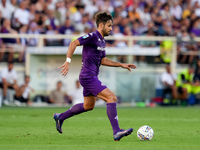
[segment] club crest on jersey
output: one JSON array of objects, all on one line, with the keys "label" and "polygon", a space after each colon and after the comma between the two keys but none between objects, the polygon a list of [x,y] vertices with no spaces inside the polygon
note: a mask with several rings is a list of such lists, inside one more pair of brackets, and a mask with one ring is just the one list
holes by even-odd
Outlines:
[{"label": "club crest on jersey", "polygon": [[85,39],[89,37],[88,33],[87,35],[85,35],[81,38]]}]

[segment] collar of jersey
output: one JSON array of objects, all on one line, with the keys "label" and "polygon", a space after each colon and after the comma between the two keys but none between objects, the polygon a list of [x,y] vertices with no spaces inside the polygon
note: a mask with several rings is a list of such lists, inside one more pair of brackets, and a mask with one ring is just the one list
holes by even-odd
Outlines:
[{"label": "collar of jersey", "polygon": [[96,34],[102,39],[104,39],[101,34],[100,34],[98,30],[96,30]]}]

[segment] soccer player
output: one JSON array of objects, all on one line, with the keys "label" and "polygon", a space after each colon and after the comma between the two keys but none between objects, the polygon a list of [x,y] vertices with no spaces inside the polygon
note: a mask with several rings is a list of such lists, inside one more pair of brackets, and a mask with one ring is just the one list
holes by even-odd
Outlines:
[{"label": "soccer player", "polygon": [[121,67],[127,69],[131,72],[131,68],[135,69],[137,67],[132,64],[125,64],[117,62],[114,62],[106,58],[105,47],[105,42],[104,37],[109,35],[112,29],[113,20],[111,15],[104,12],[99,12],[95,17],[97,26],[97,30],[84,36],[80,37],[74,41],[70,43],[66,56],[66,60],[63,65],[58,68],[62,69],[60,73],[64,76],[66,76],[68,72],[72,56],[74,51],[77,46],[83,45],[82,60],[82,68],[79,76],[79,80],[83,88],[84,103],[80,103],[73,106],[65,112],[61,113],[55,113],[54,118],[56,122],[56,127],[58,132],[62,134],[62,125],[65,119],[67,119],[75,115],[88,111],[92,110],[95,105],[96,96],[102,99],[107,102],[107,115],[110,121],[113,131],[114,140],[119,141],[123,137],[128,135],[132,133],[133,127],[127,130],[123,130],[119,128],[117,112],[116,105],[116,96],[104,85],[101,82],[98,78],[99,70],[100,65],[115,67]]}]

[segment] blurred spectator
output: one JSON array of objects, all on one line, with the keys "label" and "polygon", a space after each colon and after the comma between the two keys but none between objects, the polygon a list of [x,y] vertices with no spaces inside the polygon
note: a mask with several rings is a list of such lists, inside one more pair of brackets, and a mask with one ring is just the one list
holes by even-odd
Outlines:
[{"label": "blurred spectator", "polygon": [[66,93],[62,91],[62,85],[63,85],[61,81],[58,81],[56,85],[56,89],[51,92],[49,102],[54,104],[58,104],[61,105],[65,103],[65,97],[68,97],[70,100],[71,102],[71,97],[66,94]]},{"label": "blurred spectator", "polygon": [[[119,17],[125,18],[129,15],[128,14],[124,7],[124,5],[122,2],[123,5],[119,5],[117,4],[115,8],[114,6],[114,11],[113,16],[116,17],[121,16]],[[121,2],[120,1],[120,3],[121,3]]]},{"label": "blurred spectator", "polygon": [[88,13],[90,18],[92,18],[93,17],[95,13],[97,13],[99,9],[97,5],[96,6],[97,0],[91,0],[91,1],[89,4],[88,2],[85,8],[85,13]]},{"label": "blurred spectator", "polygon": [[123,32],[125,36],[132,36],[133,35],[131,29],[131,27],[127,25],[127,26],[124,27],[124,32]]},{"label": "blurred spectator", "polygon": [[188,32],[190,31],[191,23],[189,19],[187,18],[183,19],[182,19],[180,23],[181,23],[182,28],[186,29]]},{"label": "blurred spectator", "polygon": [[160,57],[164,63],[170,63],[171,61],[172,55],[171,57],[172,52],[173,42],[169,40],[165,40],[161,42],[160,47]]},{"label": "blurred spectator", "polygon": [[177,82],[176,80],[176,85],[178,88],[178,92],[182,94],[181,100],[182,100],[186,101],[188,97],[189,96],[187,95],[192,93],[192,83],[194,75],[194,69],[192,65],[190,65],[189,68],[182,70],[178,75]]},{"label": "blurred spectator", "polygon": [[26,5],[27,1],[23,0],[19,3],[21,4],[19,5],[20,7],[15,10],[14,15],[13,25],[15,29],[16,28],[18,31],[19,29],[19,28],[25,25],[28,25],[30,20],[30,14],[28,10],[26,10]]},{"label": "blurred spectator", "polygon": [[70,91],[71,94],[70,95],[72,99],[72,104],[74,105],[78,103],[83,103],[84,101],[83,93],[83,89],[82,86],[81,86],[79,81],[77,79],[76,84],[76,86],[74,90],[71,92]]},{"label": "blurred spectator", "polygon": [[[25,53],[27,46],[27,39],[25,38],[20,38],[20,42],[22,50],[21,50],[18,60],[20,61],[24,61],[25,60],[24,56],[25,58]],[[22,26],[19,31],[19,34],[27,34],[28,26]]]},{"label": "blurred spectator", "polygon": [[195,3],[197,3],[197,6],[199,3],[200,5],[200,0],[191,0],[191,4],[192,6],[196,5]]},{"label": "blurred spectator", "polygon": [[155,5],[154,10],[156,8],[160,11],[162,8],[163,3],[167,2],[166,1],[164,2],[160,0],[159,0],[155,2]]},{"label": "blurred spectator", "polygon": [[[69,17],[67,17],[64,25],[59,28],[59,33],[62,34],[68,35],[72,35],[74,31],[74,26],[73,26]],[[69,46],[69,45],[71,41],[71,39],[64,39],[63,42],[64,47],[65,46]]]},{"label": "blurred spectator", "polygon": [[114,7],[112,5],[110,0],[103,0],[103,4],[101,6],[100,4],[100,9],[101,11],[110,12],[108,13],[112,14],[114,10]]},{"label": "blurred spectator", "polygon": [[76,1],[72,0],[67,0],[65,1],[66,5],[66,9],[68,10],[70,14],[73,14],[77,12]]},{"label": "blurred spectator", "polygon": [[34,21],[36,16],[36,5],[35,4],[31,4],[29,10],[30,16],[29,14],[29,19],[30,21]]},{"label": "blurred spectator", "polygon": [[8,62],[7,67],[3,68],[0,75],[0,86],[3,90],[3,104],[4,102],[7,106],[9,102],[7,98],[8,98],[7,95],[7,91],[8,87],[10,89],[15,89],[13,90],[17,91],[19,87],[18,88],[17,79],[17,72],[15,71],[13,62]]},{"label": "blurred spectator", "polygon": [[12,15],[15,10],[15,7],[11,4],[9,0],[1,0],[0,5],[0,10],[2,14],[2,17],[6,19],[11,19]]},{"label": "blurred spectator", "polygon": [[113,26],[117,25],[118,26],[122,20],[122,17],[121,16],[117,16],[112,19],[114,19],[113,22]]},{"label": "blurred spectator", "polygon": [[140,15],[136,10],[136,6],[135,5],[131,5],[133,6],[129,7],[129,10],[128,15],[131,22],[133,22],[137,20],[138,21],[142,22],[140,16]]},{"label": "blurred spectator", "polygon": [[194,9],[196,16],[200,17],[200,2],[198,1],[197,0],[194,4]]},{"label": "blurred spectator", "polygon": [[[183,30],[181,34],[180,36],[179,34],[178,41],[178,52],[179,52],[178,56],[178,60],[180,63],[184,63],[184,64],[188,62],[190,64],[193,62],[194,58],[195,55],[191,54],[193,55],[187,55],[183,53],[185,52],[196,51],[198,50],[197,43],[193,40],[194,36],[194,34],[190,34],[193,36],[190,36],[188,32],[185,30]],[[188,41],[185,41],[186,40]],[[188,61],[187,60],[188,58]]]},{"label": "blurred spectator", "polygon": [[45,25],[46,22],[45,21],[47,20],[47,16],[45,14],[38,12],[36,12],[35,18],[35,22],[36,22],[38,26],[38,31],[39,29],[40,33],[44,34],[46,32],[45,27],[46,23]]},{"label": "blurred spectator", "polygon": [[157,29],[153,21],[149,21],[147,26],[143,28],[143,34],[145,34],[150,31],[152,31],[154,35],[157,35]]},{"label": "blurred spectator", "polygon": [[182,14],[182,9],[180,5],[179,5],[177,1],[173,1],[173,5],[170,10],[171,14],[178,20],[181,20]]},{"label": "blurred spectator", "polygon": [[163,6],[163,8],[160,13],[161,13],[163,20],[166,20],[170,22],[170,21],[172,17],[171,13],[170,12],[170,8],[168,3],[165,3]]},{"label": "blurred spectator", "polygon": [[142,34],[143,30],[141,27],[141,25],[138,21],[134,21],[136,22],[133,22],[132,28],[131,28],[133,36],[140,36]]},{"label": "blurred spectator", "polygon": [[198,18],[194,11],[192,11],[190,17],[191,24],[192,24],[197,20],[195,19],[199,19]]},{"label": "blurred spectator", "polygon": [[[120,32],[120,30],[119,26],[115,25],[114,27],[113,25],[113,36],[114,36],[116,40],[110,45],[107,46],[121,47],[119,48],[127,47],[127,43],[125,41],[121,40],[124,35]],[[118,61],[125,63],[126,61],[126,56],[122,55],[118,55]]]},{"label": "blurred spectator", "polygon": [[175,33],[175,30],[179,30],[181,27],[179,26],[181,26],[178,20],[174,18],[172,18],[172,22],[171,23],[172,25],[171,26]]},{"label": "blurred spectator", "polygon": [[[38,24],[36,22],[32,22],[29,27],[28,34],[32,34],[38,36],[36,35],[40,34]],[[28,39],[27,40],[27,45],[30,46],[37,46],[38,44],[38,38],[30,38]]]},{"label": "blurred spectator", "polygon": [[46,0],[45,3],[45,9],[51,10],[55,10],[56,8],[56,6],[57,0]]},{"label": "blurred spectator", "polygon": [[18,6],[18,1],[16,0],[10,0],[10,2],[16,9]]},{"label": "blurred spectator", "polygon": [[183,55],[180,53],[187,52],[188,51],[187,46],[188,42],[186,41],[182,41],[185,39],[189,40],[190,38],[189,33],[185,30],[183,30],[179,36],[178,34],[178,45],[177,49],[178,53],[178,58],[177,58],[180,63],[186,63],[187,55]]},{"label": "blurred spectator", "polygon": [[193,82],[192,93],[193,93],[195,97],[195,102],[194,100],[193,104],[200,103],[200,60],[198,57],[196,64],[195,72],[194,75]]},{"label": "blurred spectator", "polygon": [[200,58],[198,58],[196,63],[194,75],[193,80],[199,80],[200,82]]},{"label": "blurred spectator", "polygon": [[197,36],[200,36],[200,19],[196,19],[193,24],[191,29],[191,33],[194,33],[196,37]]},{"label": "blurred spectator", "polygon": [[177,99],[178,97],[178,93],[176,85],[175,85],[177,77],[176,74],[174,74],[171,72],[170,65],[166,65],[166,72],[162,73],[161,77],[161,81],[163,85],[164,89],[163,94],[163,100],[164,102],[171,101],[173,100],[171,99]]},{"label": "blurred spectator", "polygon": [[[46,32],[45,33],[50,36],[52,36],[56,34],[58,34],[58,30],[56,29],[58,29],[60,24],[57,18],[54,17],[55,13],[54,15],[54,10],[47,10],[47,17],[45,21]],[[61,44],[61,40],[59,39],[48,39],[48,38],[45,40],[46,46],[60,46]]]},{"label": "blurred spectator", "polygon": [[155,26],[159,28],[160,26],[161,28],[162,24],[163,19],[160,13],[158,12],[161,11],[157,8],[155,8],[151,14],[152,21],[154,22]]},{"label": "blurred spectator", "polygon": [[20,106],[22,104],[20,103],[25,103],[29,105],[31,104],[31,102],[29,98],[31,92],[34,92],[34,89],[30,86],[29,81],[30,83],[30,76],[26,75],[25,76],[25,80],[24,78],[25,83],[21,86],[19,88],[16,92],[15,96],[15,100],[19,101],[14,103]]},{"label": "blurred spectator", "polygon": [[45,24],[48,26],[49,24],[53,30],[57,30],[59,28],[60,24],[59,20],[55,17],[55,11],[53,10],[47,9],[46,12],[48,18],[45,20]]},{"label": "blurred spectator", "polygon": [[[0,62],[1,62],[3,58],[4,52],[1,51],[3,51],[2,48],[2,41],[0,37]],[[2,25],[3,20],[1,10],[0,12],[0,31],[1,31]],[[1,33],[1,32],[0,32],[0,33]]]},{"label": "blurred spectator", "polygon": [[124,17],[126,18],[122,18],[121,22],[118,24],[121,34],[122,33],[124,32],[124,28],[129,25],[129,21],[130,22],[128,17]]},{"label": "blurred spectator", "polygon": [[113,26],[113,35],[116,39],[112,46],[119,47],[123,48],[121,47],[127,47],[127,45],[125,41],[121,40],[124,35],[120,32],[120,30],[119,26]]},{"label": "blurred spectator", "polygon": [[83,14],[81,22],[75,24],[75,28],[76,32],[78,32],[80,34],[84,34],[84,30],[87,28],[91,30],[88,32],[91,32],[93,28],[94,25],[93,24],[89,19],[89,14]]},{"label": "blurred spectator", "polygon": [[[174,41],[168,40],[163,40],[165,41],[161,41],[160,44],[160,57],[162,61],[161,62],[167,63],[171,63],[172,54],[173,42]],[[165,36],[172,36],[174,35],[173,31],[171,27],[167,26],[165,29],[164,37]]]},{"label": "blurred spectator", "polygon": [[85,6],[82,4],[76,6],[77,10],[76,12],[72,13],[70,13],[70,19],[71,19],[73,23],[77,23],[81,22],[83,14],[85,13]]},{"label": "blurred spectator", "polygon": [[67,9],[66,9],[64,1],[58,1],[56,4],[56,9],[59,15],[58,19],[59,19],[61,25],[63,25],[64,24],[67,17],[70,17],[65,14],[67,13],[68,15]]},{"label": "blurred spectator", "polygon": [[191,14],[191,9],[192,11],[191,6],[190,4],[189,4],[185,6],[187,7],[183,10],[182,17],[184,19],[190,16]]},{"label": "blurred spectator", "polygon": [[2,15],[1,9],[0,12],[0,28],[1,30],[2,22],[4,19]]},{"label": "blurred spectator", "polygon": [[[195,35],[191,33],[190,36],[190,41],[189,39],[187,47],[190,52],[197,52],[198,50],[198,46],[196,41],[194,41]],[[189,54],[188,63],[188,64],[192,64],[194,62],[194,58],[198,56],[197,54]]]},{"label": "blurred spectator", "polygon": [[[11,38],[2,38],[2,46],[1,44],[2,50],[1,49],[2,59],[5,52],[9,52],[8,61],[13,61],[13,57],[14,51],[18,50],[20,54],[19,59],[18,57],[18,61],[24,61],[22,60],[24,52],[24,48],[21,44],[20,39],[16,38],[17,39]],[[6,19],[3,21],[3,25],[1,29],[1,33],[8,33],[17,34],[17,30],[16,32],[15,30],[11,28],[11,25],[10,20]]]},{"label": "blurred spectator", "polygon": [[141,20],[142,20],[143,25],[147,26],[146,25],[151,21],[150,9],[147,3],[146,5],[145,3],[144,10],[139,12]]},{"label": "blurred spectator", "polygon": [[[156,45],[156,41],[151,41],[143,40],[139,42],[140,46],[143,47],[155,47]],[[144,55],[143,55],[139,57],[139,64],[141,65],[145,65],[146,63],[145,64],[146,60],[146,56]],[[153,30],[151,29],[150,29],[146,32],[145,36],[155,36],[155,34]]]},{"label": "blurred spectator", "polygon": [[38,0],[35,5],[36,7],[36,11],[42,13],[44,13],[45,9],[45,0]]},{"label": "blurred spectator", "polygon": [[[45,45],[48,46],[60,46],[61,44],[61,40],[59,39],[60,40],[56,39],[49,38],[45,39]],[[50,36],[48,37],[53,37],[53,35],[55,35],[59,32],[57,30],[53,30],[52,26],[51,25],[47,23],[46,26],[46,35]]]},{"label": "blurred spectator", "polygon": [[[143,47],[155,47],[156,45],[156,41],[150,41],[142,40],[141,42],[140,40],[140,45]],[[147,32],[146,30],[146,34],[143,35],[147,36],[155,36],[155,32],[151,29],[150,28]]]}]

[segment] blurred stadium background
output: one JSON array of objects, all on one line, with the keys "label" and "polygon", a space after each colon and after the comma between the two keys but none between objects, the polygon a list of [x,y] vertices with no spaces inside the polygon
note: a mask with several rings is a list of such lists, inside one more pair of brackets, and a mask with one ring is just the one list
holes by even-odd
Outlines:
[{"label": "blurred stadium background", "polygon": [[23,83],[25,74],[30,75],[31,79],[30,85],[36,90],[29,98],[33,100],[36,95],[41,95],[48,96],[55,87],[56,83],[60,80],[64,83],[63,90],[70,94],[71,89],[75,88],[75,82],[78,78],[79,73],[81,66],[81,47],[77,48],[73,57],[69,73],[66,77],[62,77],[59,73],[58,66],[63,64],[69,43],[78,37],[94,31],[96,28],[94,18],[95,14],[100,11],[106,11],[112,14],[114,21],[112,34],[106,38],[107,47],[106,49],[107,57],[113,60],[128,63],[132,63],[136,64],[138,68],[130,73],[120,68],[101,67],[99,78],[117,95],[121,103],[127,103],[132,104],[136,102],[149,102],[154,98],[162,97],[163,86],[160,80],[161,74],[166,71],[165,67],[169,62],[173,73],[179,74],[181,70],[188,68],[191,63],[195,68],[199,59],[200,33],[200,0],[100,0],[1,0],[0,7],[0,71],[7,65],[7,61],[13,60],[18,74],[18,81],[19,85]]}]

